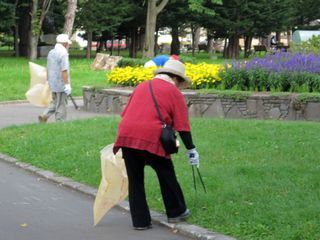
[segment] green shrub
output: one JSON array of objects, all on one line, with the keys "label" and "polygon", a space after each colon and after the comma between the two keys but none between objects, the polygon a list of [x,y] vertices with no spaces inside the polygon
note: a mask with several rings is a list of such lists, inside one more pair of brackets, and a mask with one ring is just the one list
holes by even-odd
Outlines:
[{"label": "green shrub", "polygon": [[230,89],[241,90],[246,91],[244,90],[249,90],[249,78],[248,71],[247,71],[244,69],[229,68],[228,71],[221,71],[220,76],[223,80],[223,85],[225,89]]},{"label": "green shrub", "polygon": [[121,67],[128,67],[126,66],[136,67],[143,66],[145,62],[146,62],[150,59],[142,58],[143,59],[139,58],[123,58],[118,62],[118,66]]},{"label": "green shrub", "polygon": [[313,35],[309,40],[301,42],[300,44],[291,42],[290,45],[290,50],[293,52],[298,52],[309,53],[320,54],[320,36],[317,36]]},{"label": "green shrub", "polygon": [[302,42],[301,46],[303,50],[307,53],[314,53],[319,54],[320,52],[320,36],[314,36],[313,34],[312,38],[307,41]]},{"label": "green shrub", "polygon": [[251,90],[260,91],[264,91],[262,90],[269,91],[270,91],[270,87],[271,85],[269,81],[269,76],[268,72],[263,69],[255,68],[247,73],[249,81],[249,84],[248,84]]}]

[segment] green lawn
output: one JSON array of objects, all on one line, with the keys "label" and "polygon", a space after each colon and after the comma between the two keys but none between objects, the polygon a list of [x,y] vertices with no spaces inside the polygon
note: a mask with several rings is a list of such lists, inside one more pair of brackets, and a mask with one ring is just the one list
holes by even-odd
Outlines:
[{"label": "green lawn", "polygon": [[[29,69],[28,60],[24,58],[4,57],[0,57],[0,101],[17,100],[21,100],[26,99],[25,94],[29,88],[30,80],[30,76]],[[77,58],[70,58],[71,72],[71,77],[73,92],[72,94],[75,96],[82,96],[82,86],[88,85],[91,86],[108,86],[108,83],[106,81],[106,71],[93,71],[90,67],[93,62],[93,59]],[[46,59],[41,59],[34,62],[40,65],[46,66]]]},{"label": "green lawn", "polygon": [[[320,162],[319,158],[320,124],[313,122],[297,122],[241,120],[205,119],[191,119],[194,141],[200,154],[201,162],[200,168],[207,187],[207,195],[202,190],[198,181],[198,192],[193,191],[192,173],[183,147],[174,158],[177,175],[184,191],[187,203],[192,212],[189,222],[219,232],[245,240],[254,239],[280,240],[285,239],[305,239],[316,240],[320,239]],[[119,118],[105,118],[92,119],[42,125],[35,124],[18,127],[14,126],[0,130],[0,151],[16,158],[21,161],[28,162],[41,168],[50,170],[84,183],[97,187],[100,181],[100,166],[99,151],[106,145],[113,142],[116,134]],[[161,195],[155,175],[148,167],[146,173],[147,194],[150,206],[157,211],[163,211]]]}]

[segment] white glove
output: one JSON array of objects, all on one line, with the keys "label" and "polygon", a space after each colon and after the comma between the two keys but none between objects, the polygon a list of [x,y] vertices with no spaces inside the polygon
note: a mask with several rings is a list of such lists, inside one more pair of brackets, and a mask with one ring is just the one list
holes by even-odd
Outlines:
[{"label": "white glove", "polygon": [[199,155],[195,148],[192,149],[188,150],[187,151],[187,156],[189,159],[189,163],[191,166],[195,166],[193,165],[197,166],[198,169],[200,165],[200,160]]},{"label": "white glove", "polygon": [[68,96],[71,94],[72,88],[71,90],[71,85],[69,84],[65,84],[64,91]]}]

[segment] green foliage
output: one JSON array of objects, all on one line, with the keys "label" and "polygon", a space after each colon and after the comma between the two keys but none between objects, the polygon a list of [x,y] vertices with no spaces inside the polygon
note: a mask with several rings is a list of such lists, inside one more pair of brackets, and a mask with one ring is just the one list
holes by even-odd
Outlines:
[{"label": "green foliage", "polygon": [[0,3],[0,32],[9,32],[12,27],[13,27],[15,22],[15,19],[14,12],[15,14],[14,3],[11,2],[13,1],[5,0],[1,0]]},{"label": "green foliage", "polygon": [[320,92],[320,75],[306,72],[272,72],[270,73],[265,70],[258,68],[247,70],[243,68],[238,69],[236,68],[228,68],[227,71],[220,72],[220,76],[223,80],[222,82],[225,89],[229,89],[251,91],[269,91],[292,92]]},{"label": "green foliage", "polygon": [[246,100],[252,93],[253,92],[245,91],[228,90],[224,90],[208,89],[201,89],[200,88],[199,93],[204,94],[215,94],[220,97],[223,98],[230,98],[236,100]]},{"label": "green foliage", "polygon": [[268,78],[269,76],[267,72],[261,69],[254,69],[252,72],[248,73],[249,82],[248,86],[250,90],[251,89],[255,91],[263,91],[270,90],[270,85],[272,84],[268,82],[269,78]]},{"label": "green foliage", "polygon": [[42,24],[42,22],[40,22],[41,15],[42,13],[42,9],[37,9],[35,13],[33,13],[34,15],[34,17],[32,17],[32,23],[31,21],[32,30],[32,34],[36,36],[39,36],[41,32]]},{"label": "green foliage", "polygon": [[311,38],[307,41],[302,42],[301,45],[302,50],[307,53],[311,53],[320,54],[320,36],[317,36],[313,35],[312,38]]},{"label": "green foliage", "polygon": [[204,0],[188,0],[189,6],[190,9],[195,12],[199,13],[203,15],[207,15],[208,17],[212,16],[210,17],[214,16],[215,12],[214,9],[211,8],[206,5],[215,4],[221,4],[222,2],[222,0],[212,0],[208,1]]},{"label": "green foliage", "polygon": [[123,23],[132,19],[132,16],[130,16],[129,12],[131,8],[134,8],[134,3],[130,2],[132,1],[122,0],[118,1],[108,0],[109,1],[89,0],[79,2],[79,11],[77,14],[77,21],[78,25],[88,31],[92,31],[99,35],[106,31],[110,33],[115,33],[118,27]]},{"label": "green foliage", "polygon": [[299,101],[303,103],[315,101],[317,102],[320,101],[320,94],[318,93],[302,93],[300,94],[299,94],[297,98],[298,98]]},{"label": "green foliage", "polygon": [[243,69],[240,69],[228,68],[228,71],[224,71],[220,73],[220,77],[223,79],[223,83],[224,89],[246,90],[249,90],[249,75],[247,71]]},{"label": "green foliage", "polygon": [[12,36],[5,34],[0,34],[0,46],[13,46],[14,40]]},{"label": "green foliage", "polygon": [[185,63],[189,63],[196,64],[197,60],[195,57],[188,56],[184,55],[180,55],[179,57],[181,62]]},{"label": "green foliage", "polygon": [[145,62],[146,62],[150,59],[142,58],[122,58],[118,63],[117,65],[120,67],[124,67],[129,66],[134,67],[143,66]]}]

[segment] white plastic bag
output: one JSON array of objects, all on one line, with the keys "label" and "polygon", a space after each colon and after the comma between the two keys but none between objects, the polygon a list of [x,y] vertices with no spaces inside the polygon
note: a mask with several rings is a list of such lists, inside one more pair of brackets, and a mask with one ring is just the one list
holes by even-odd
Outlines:
[{"label": "white plastic bag", "polygon": [[28,101],[32,104],[36,106],[39,106],[44,107],[48,106],[52,99],[51,91],[48,84],[47,79],[47,73],[46,68],[34,63],[30,62],[29,61],[30,77],[30,88],[25,94]]},{"label": "white plastic bag", "polygon": [[125,166],[124,161],[122,157],[122,152],[120,149],[115,156],[112,151],[113,147],[112,143],[101,150],[101,165],[102,177],[98,191],[95,199],[94,206],[94,225],[96,225],[111,208],[115,205],[121,201],[125,199],[128,194],[128,180]]}]

